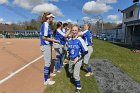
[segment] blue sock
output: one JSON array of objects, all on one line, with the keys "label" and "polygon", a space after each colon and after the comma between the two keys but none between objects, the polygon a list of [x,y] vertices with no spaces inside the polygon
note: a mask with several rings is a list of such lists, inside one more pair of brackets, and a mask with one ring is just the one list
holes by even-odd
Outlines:
[{"label": "blue sock", "polygon": [[58,71],[58,61],[55,61],[55,70]]},{"label": "blue sock", "polygon": [[61,56],[59,56],[59,64],[58,65],[60,71],[61,68],[61,64],[62,60],[61,62]]},{"label": "blue sock", "polygon": [[76,80],[76,86],[77,88],[81,88],[81,84],[79,79],[77,82]]},{"label": "blue sock", "polygon": [[49,77],[49,74],[50,68],[46,66],[44,66],[44,79],[46,82]]},{"label": "blue sock", "polygon": [[58,65],[58,70],[62,69],[61,68],[61,65],[59,60]]},{"label": "blue sock", "polygon": [[58,67],[59,65],[59,71],[61,69],[62,65],[62,58],[60,54],[59,57],[59,63]]},{"label": "blue sock", "polygon": [[56,56],[55,67],[56,71],[60,70],[60,57],[58,55]]},{"label": "blue sock", "polygon": [[63,59],[64,55],[62,53],[60,57],[60,63],[62,68],[63,64],[64,58]]},{"label": "blue sock", "polygon": [[88,67],[88,72],[92,72],[92,68],[90,67]]}]

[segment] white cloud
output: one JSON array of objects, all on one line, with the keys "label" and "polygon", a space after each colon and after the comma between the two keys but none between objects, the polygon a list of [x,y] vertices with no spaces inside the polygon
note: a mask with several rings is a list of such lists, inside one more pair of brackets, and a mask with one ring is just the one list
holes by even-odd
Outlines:
[{"label": "white cloud", "polygon": [[70,19],[67,19],[66,22],[71,22],[69,23],[77,24],[77,22]]},{"label": "white cloud", "polygon": [[82,20],[86,22],[89,22],[91,19],[88,17],[83,17]]},{"label": "white cloud", "polygon": [[114,22],[118,24],[122,23],[122,21],[120,20],[117,21]]},{"label": "white cloud", "polygon": [[119,19],[118,15],[108,15],[107,18],[108,19],[112,21],[117,21]]},{"label": "white cloud", "polygon": [[37,13],[50,12],[57,16],[63,16],[63,14],[60,9],[56,6],[52,4],[46,3],[42,4],[41,4],[34,7],[32,11],[33,13]]},{"label": "white cloud", "polygon": [[13,4],[14,4],[26,9],[32,10],[33,13],[37,13],[50,12],[57,16],[63,16],[63,14],[60,9],[56,6],[50,3],[44,3],[49,1],[53,2],[51,1],[55,2],[59,2],[59,0],[45,0],[47,1],[43,0],[14,0]]},{"label": "white cloud", "polygon": [[45,0],[47,1],[43,0],[14,0],[13,3],[15,5],[17,5],[23,8],[31,10],[33,13],[37,13],[50,12],[57,16],[63,16],[63,14],[60,9],[56,6],[50,3],[44,3],[50,1],[57,2],[60,0]]},{"label": "white cloud", "polygon": [[118,1],[116,0],[97,0],[97,2],[108,3],[108,4],[111,3],[116,3]]},{"label": "white cloud", "polygon": [[118,23],[116,24],[122,23],[122,22],[118,15],[108,15],[107,18],[110,22]]},{"label": "white cloud", "polygon": [[4,19],[2,18],[0,18],[0,23],[3,23],[4,21]]},{"label": "white cloud", "polygon": [[81,19],[85,22],[91,23],[94,24],[100,19],[94,18],[84,17]]},{"label": "white cloud", "polygon": [[45,1],[43,0],[14,0],[13,4],[14,4],[26,9],[30,9],[39,4],[43,3]]},{"label": "white cloud", "polygon": [[8,4],[8,0],[0,0],[0,4]]},{"label": "white cloud", "polygon": [[68,20],[62,21],[62,23],[68,23],[69,22],[73,24],[77,24],[77,22],[70,19],[66,19]]},{"label": "white cloud", "polygon": [[49,0],[47,1],[54,2],[59,2],[59,0]]},{"label": "white cloud", "polygon": [[8,21],[4,23],[8,24],[12,24],[12,22],[10,21]]},{"label": "white cloud", "polygon": [[74,22],[70,19],[67,19],[66,22]]},{"label": "white cloud", "polygon": [[8,21],[6,21],[2,18],[0,18],[0,23],[12,24],[12,22]]},{"label": "white cloud", "polygon": [[2,22],[0,22],[1,23],[5,24],[9,24],[9,25],[13,23],[10,21],[5,21],[7,22],[4,21]]},{"label": "white cloud", "polygon": [[106,12],[107,12],[112,9],[113,9],[111,6],[101,2],[90,1],[86,3],[85,3],[82,10],[84,11],[82,12],[89,13],[100,14]]}]

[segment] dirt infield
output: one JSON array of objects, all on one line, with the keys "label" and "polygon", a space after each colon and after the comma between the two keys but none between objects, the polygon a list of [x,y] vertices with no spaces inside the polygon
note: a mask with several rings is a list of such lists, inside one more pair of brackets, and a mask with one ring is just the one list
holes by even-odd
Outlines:
[{"label": "dirt infield", "polygon": [[[4,39],[0,39],[0,80],[4,79],[6,77],[17,70],[18,69],[19,69],[30,62],[42,55],[41,51],[40,53],[39,45],[40,47],[39,39]],[[5,82],[0,85],[0,93],[42,93],[42,92],[44,89],[42,82],[43,84],[43,60],[41,59],[36,62],[32,64],[28,67]]]}]

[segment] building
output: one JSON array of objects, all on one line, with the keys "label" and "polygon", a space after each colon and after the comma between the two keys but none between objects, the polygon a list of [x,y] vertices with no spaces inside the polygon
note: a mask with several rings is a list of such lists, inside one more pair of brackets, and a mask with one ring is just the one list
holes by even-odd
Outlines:
[{"label": "building", "polygon": [[123,14],[123,21],[122,30],[125,31],[125,35],[124,35],[125,37],[125,41],[124,39],[125,44],[128,44],[134,46],[139,46],[140,44],[140,3],[136,3],[131,6],[121,11]]},{"label": "building", "polygon": [[105,34],[106,37],[108,41],[117,42],[124,42],[124,31],[122,31],[122,28],[115,28],[113,29],[104,29],[103,34]]}]

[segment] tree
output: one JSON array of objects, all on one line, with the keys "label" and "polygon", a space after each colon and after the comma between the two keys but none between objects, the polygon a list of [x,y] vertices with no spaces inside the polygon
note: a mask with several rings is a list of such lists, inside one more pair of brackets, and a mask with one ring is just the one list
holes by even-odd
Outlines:
[{"label": "tree", "polygon": [[112,29],[117,27],[117,25],[118,24],[114,23],[106,22],[108,23],[104,23],[104,29]]},{"label": "tree", "polygon": [[35,27],[37,26],[37,21],[34,19],[32,19],[30,23],[30,26]]}]

